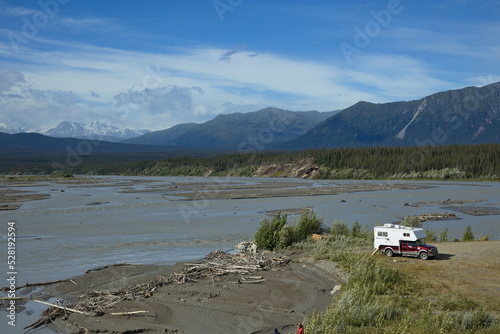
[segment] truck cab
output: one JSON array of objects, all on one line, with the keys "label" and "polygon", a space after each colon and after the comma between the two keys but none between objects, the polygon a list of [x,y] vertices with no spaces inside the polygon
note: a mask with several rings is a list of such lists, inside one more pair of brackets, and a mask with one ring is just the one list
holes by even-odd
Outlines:
[{"label": "truck cab", "polygon": [[426,260],[431,257],[435,257],[438,253],[437,247],[425,244],[425,231],[421,228],[408,227],[395,224],[384,224],[384,226],[378,226],[374,227],[374,248],[380,251],[387,256],[391,257],[396,254],[404,256],[411,256]]}]

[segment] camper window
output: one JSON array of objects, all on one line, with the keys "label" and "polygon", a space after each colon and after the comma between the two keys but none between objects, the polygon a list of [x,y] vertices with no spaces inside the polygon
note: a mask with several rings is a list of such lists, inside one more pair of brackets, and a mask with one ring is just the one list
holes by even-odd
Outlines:
[{"label": "camper window", "polygon": [[377,236],[382,237],[388,237],[388,232],[378,231],[378,232]]},{"label": "camper window", "polygon": [[403,233],[403,236],[406,237],[410,237],[410,233]]}]

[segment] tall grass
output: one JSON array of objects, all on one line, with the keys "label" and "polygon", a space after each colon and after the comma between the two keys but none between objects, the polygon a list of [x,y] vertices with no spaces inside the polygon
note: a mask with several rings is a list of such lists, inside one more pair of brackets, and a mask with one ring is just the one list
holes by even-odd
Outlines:
[{"label": "tall grass", "polygon": [[371,232],[360,230],[359,225],[354,225],[352,229],[348,228],[347,223],[335,221],[330,230],[330,235],[326,238],[315,242],[309,241],[300,242],[296,246],[310,251],[316,260],[324,259],[338,262],[349,275],[349,280],[329,307],[324,312],[312,312],[305,320],[307,334],[341,333],[496,333],[500,333],[500,321],[487,313],[480,306],[469,299],[447,296],[435,302],[430,302],[419,295],[417,279],[390,267],[388,263],[369,255],[373,240]]}]

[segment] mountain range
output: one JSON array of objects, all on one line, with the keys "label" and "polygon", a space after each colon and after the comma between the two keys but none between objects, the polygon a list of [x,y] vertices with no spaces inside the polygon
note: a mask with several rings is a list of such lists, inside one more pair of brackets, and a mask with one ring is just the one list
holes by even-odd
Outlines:
[{"label": "mountain range", "polygon": [[302,148],[323,147],[327,148],[342,147],[385,146],[411,146],[465,144],[500,143],[500,82],[481,87],[470,87],[438,93],[414,101],[377,104],[366,102],[359,102],[319,124],[302,136],[285,144],[290,148]]},{"label": "mountain range", "polygon": [[[202,124],[190,123],[180,124],[165,130],[151,132],[122,129],[97,122],[88,125],[72,122],[63,122],[53,129],[46,131],[44,136],[32,133],[10,134],[14,130],[0,124],[0,146],[4,154],[17,153],[16,146],[27,152],[30,148],[39,151],[67,151],[68,146],[81,145],[82,140],[56,137],[73,137],[105,141],[103,145],[96,145],[96,152],[152,152],[169,151],[173,149],[184,151],[232,151],[245,152],[270,150],[319,148],[381,146],[407,146],[500,143],[500,82],[481,87],[472,87],[436,93],[418,100],[378,104],[367,102],[361,102],[341,111],[324,112],[312,111],[296,112],[272,108],[246,113],[222,114]],[[121,139],[120,143],[109,143]]]},{"label": "mountain range", "polygon": [[309,111],[301,112],[296,112],[273,108],[267,108],[259,111],[246,113],[238,113],[219,115],[213,119],[201,124],[191,123],[181,124],[165,130],[151,132],[141,136],[122,141],[123,143],[138,144],[171,145],[198,148],[214,148],[228,150],[243,150],[247,147],[258,146],[279,145],[299,137],[321,122],[333,115],[336,111],[328,112]]},{"label": "mountain range", "polygon": [[149,130],[133,130],[126,128],[121,128],[95,121],[88,124],[73,122],[63,121],[53,128],[46,130],[32,131],[16,126],[11,126],[4,123],[0,123],[0,132],[10,134],[33,132],[56,138],[71,138],[97,140],[114,142],[118,142],[133,137],[137,137],[149,132]]},{"label": "mountain range", "polygon": [[4,123],[0,123],[0,131],[1,133],[14,134],[19,133],[26,132],[26,129],[24,128],[19,127],[15,126],[11,126]]},{"label": "mountain range", "polygon": [[76,122],[63,121],[57,126],[41,133],[48,136],[60,138],[70,138],[87,139],[117,142],[125,139],[142,135],[150,131],[148,130],[131,130],[127,128],[120,128],[106,124],[94,121],[89,124],[84,124]]}]

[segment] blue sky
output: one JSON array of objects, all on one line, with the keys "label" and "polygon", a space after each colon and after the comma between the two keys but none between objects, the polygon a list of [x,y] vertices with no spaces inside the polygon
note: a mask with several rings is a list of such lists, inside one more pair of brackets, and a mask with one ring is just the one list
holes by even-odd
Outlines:
[{"label": "blue sky", "polygon": [[500,80],[500,2],[489,0],[469,0],[303,1],[224,0],[98,1],[72,0],[12,1],[0,0],[0,123],[32,130],[52,127],[63,121],[91,122],[98,121],[127,128],[159,130],[181,123],[206,121],[221,113],[254,111],[269,106],[292,110],[312,110],[327,111],[343,109],[361,100],[377,103],[419,99],[434,92],[471,86],[482,86]]}]

